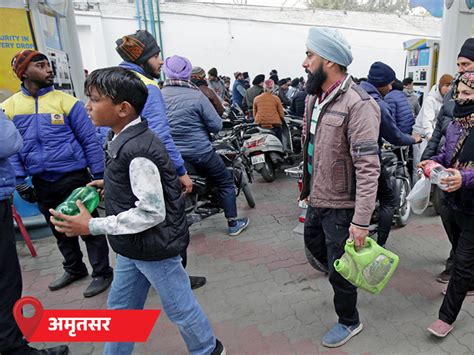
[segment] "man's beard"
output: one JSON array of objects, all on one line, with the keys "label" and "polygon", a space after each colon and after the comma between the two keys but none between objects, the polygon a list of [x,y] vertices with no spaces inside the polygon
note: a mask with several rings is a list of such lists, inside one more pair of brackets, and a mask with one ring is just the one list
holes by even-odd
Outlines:
[{"label": "man's beard", "polygon": [[49,81],[45,79],[43,80],[30,80],[33,82],[40,88],[45,88],[54,85],[54,81]]},{"label": "man's beard", "polygon": [[308,77],[307,81],[305,85],[307,94],[311,95],[315,95],[321,92],[321,88],[324,83],[327,79],[327,75],[324,71],[323,68],[323,64],[321,63],[319,67],[313,75],[309,70],[306,70]]},{"label": "man's beard", "polygon": [[146,63],[143,63],[143,68],[146,74],[147,74],[156,79],[161,79],[160,72],[156,73],[152,67],[148,62],[144,62]]}]

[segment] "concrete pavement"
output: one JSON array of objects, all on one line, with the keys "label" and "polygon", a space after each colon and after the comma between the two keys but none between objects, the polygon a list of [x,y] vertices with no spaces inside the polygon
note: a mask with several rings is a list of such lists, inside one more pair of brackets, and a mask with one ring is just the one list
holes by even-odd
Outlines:
[{"label": "concrete pavement", "polygon": [[[309,266],[304,256],[302,235],[293,232],[299,213],[296,203],[296,180],[283,176],[268,185],[256,174],[257,180],[252,187],[258,205],[254,210],[247,207],[243,197],[239,197],[239,214],[250,217],[251,223],[248,229],[238,237],[232,238],[226,235],[226,224],[223,215],[214,216],[200,224],[192,227],[192,237],[189,249],[188,272],[192,275],[205,275],[209,284],[195,291],[198,300],[210,318],[218,337],[225,345],[229,354],[474,354],[474,297],[466,298],[453,332],[442,341],[427,334],[426,327],[435,320],[443,298],[441,292],[445,286],[435,281],[435,275],[443,270],[444,262],[449,252],[449,244],[439,219],[430,210],[422,217],[414,216],[407,227],[392,231],[387,247],[400,256],[400,263],[394,278],[380,295],[372,295],[360,290],[358,305],[364,327],[363,332],[339,349],[329,350],[320,345],[321,337],[336,321],[332,300],[332,290],[326,277]],[[25,245],[19,241],[18,248],[23,274],[24,294],[38,297],[46,309],[106,309],[107,293],[88,299],[83,298],[82,293],[90,281],[89,277],[60,291],[50,292],[47,286],[54,278],[62,274],[61,257],[53,238],[34,241],[39,257],[31,258]],[[186,349],[176,327],[162,314],[146,344],[136,344],[134,354],[187,354]],[[72,354],[100,354],[104,345],[96,343],[70,344]],[[151,289],[146,308],[160,308],[159,297]],[[31,344],[42,348],[47,344]]]}]

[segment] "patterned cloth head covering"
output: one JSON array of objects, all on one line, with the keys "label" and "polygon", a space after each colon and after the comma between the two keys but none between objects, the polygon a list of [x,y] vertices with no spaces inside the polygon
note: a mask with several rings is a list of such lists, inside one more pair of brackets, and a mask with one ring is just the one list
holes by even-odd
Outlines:
[{"label": "patterned cloth head covering", "polygon": [[468,71],[461,74],[458,80],[466,85],[472,89],[474,89],[474,71]]},{"label": "patterned cloth head covering", "polygon": [[127,35],[115,41],[117,45],[116,50],[124,61],[135,63],[139,65],[144,63],[153,56],[160,53],[161,50],[152,34],[144,30],[139,30],[134,34]]},{"label": "patterned cloth head covering", "polygon": [[16,54],[12,59],[11,64],[12,69],[15,73],[17,77],[21,80],[29,64],[35,56],[41,56],[39,60],[47,59],[47,57],[42,53],[38,51],[34,50],[22,50]]},{"label": "patterned cloth head covering", "polygon": [[192,69],[191,78],[202,79],[204,79],[206,75],[206,74],[203,68],[196,66],[195,65]]},{"label": "patterned cloth head covering", "polygon": [[474,89],[474,71],[468,71],[466,72],[457,74],[453,82],[453,89],[452,96],[455,101],[462,104],[465,100],[460,100],[458,96],[458,89],[459,83],[463,83],[464,84],[472,89]]}]

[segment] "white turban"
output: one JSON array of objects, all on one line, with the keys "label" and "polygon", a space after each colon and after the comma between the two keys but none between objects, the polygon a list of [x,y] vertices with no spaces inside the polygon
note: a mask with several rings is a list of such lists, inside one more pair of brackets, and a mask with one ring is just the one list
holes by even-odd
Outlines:
[{"label": "white turban", "polygon": [[346,67],[350,65],[353,59],[350,46],[344,37],[337,29],[318,27],[310,27],[306,45],[308,49],[325,59],[336,63]]}]

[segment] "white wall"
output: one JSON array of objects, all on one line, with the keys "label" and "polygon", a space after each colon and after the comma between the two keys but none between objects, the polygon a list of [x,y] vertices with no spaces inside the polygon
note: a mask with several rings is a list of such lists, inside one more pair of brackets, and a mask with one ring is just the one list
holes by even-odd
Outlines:
[{"label": "white wall", "polygon": [[[254,21],[228,20],[180,14],[162,13],[163,46],[165,56],[176,54],[188,57],[194,65],[198,65],[207,70],[214,66],[218,68],[220,74],[231,76],[234,71],[248,71],[252,77],[260,73],[268,74],[271,69],[278,69],[281,77],[292,77],[305,75],[301,65],[305,55],[305,44],[308,27],[288,24],[276,24]],[[341,30],[351,45],[353,50],[354,62],[349,68],[352,75],[359,77],[366,76],[371,62],[382,61],[393,67],[399,78],[403,79],[405,60],[405,53],[402,42],[416,37],[407,35],[345,29]],[[101,67],[115,65],[121,61],[115,50],[115,40],[126,34],[134,32],[137,28],[137,22],[134,18],[91,17],[86,13],[76,12],[77,23],[84,27],[88,25],[100,29],[97,21],[101,22],[102,36],[94,30],[88,32],[83,28],[79,28],[79,36],[81,44],[83,60],[89,70]],[[90,47],[91,32],[95,50],[83,50]]]}]

